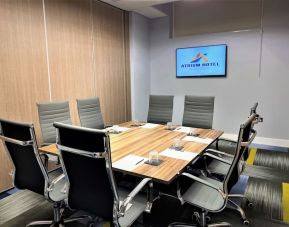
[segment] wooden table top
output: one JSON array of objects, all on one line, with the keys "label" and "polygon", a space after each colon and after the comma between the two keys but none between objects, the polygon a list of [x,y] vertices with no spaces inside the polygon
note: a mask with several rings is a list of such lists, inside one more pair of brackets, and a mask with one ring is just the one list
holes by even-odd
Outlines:
[{"label": "wooden table top", "polygon": [[[184,138],[188,134],[180,132],[166,130],[166,126],[160,125],[155,128],[147,128],[133,127],[131,122],[128,122],[120,125],[123,127],[129,127],[129,130],[118,134],[110,134],[112,163],[113,163],[121,159],[130,154],[131,154],[148,158],[149,152],[153,150],[159,152],[160,152],[172,146],[174,138]],[[192,161],[183,160],[160,155],[159,158],[163,160],[164,162],[158,166],[154,166],[143,163],[132,171],[127,171],[113,168],[115,170],[142,177],[151,177],[156,181],[168,184]],[[190,142],[181,140],[182,145],[184,146],[183,150],[199,154],[205,150],[209,145],[204,143]],[[193,133],[198,133],[200,138],[209,138],[215,140],[223,134],[222,131],[211,129],[196,129]],[[55,144],[54,144],[39,148],[40,152],[41,152],[53,155],[60,155]]]}]

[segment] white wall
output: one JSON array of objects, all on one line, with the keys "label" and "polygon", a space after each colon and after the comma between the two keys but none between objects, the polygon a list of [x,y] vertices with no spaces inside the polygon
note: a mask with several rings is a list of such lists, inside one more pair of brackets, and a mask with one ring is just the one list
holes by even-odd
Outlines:
[{"label": "white wall", "polygon": [[132,118],[139,120],[146,120],[148,108],[148,99],[150,92],[150,46],[149,39],[150,41],[149,33],[149,19],[145,18],[145,17],[135,13],[130,13],[130,44],[131,78],[131,87],[132,91],[131,95],[132,99]]},{"label": "white wall", "polygon": [[[264,9],[264,25],[263,48],[261,59],[261,73],[259,78],[261,32],[257,30],[236,33],[232,32],[190,36],[172,39],[169,38],[169,18],[156,19],[151,21],[150,40],[150,72],[151,78],[150,85],[152,94],[169,94],[176,95],[173,122],[181,122],[183,111],[183,99],[185,94],[200,95],[213,95],[216,97],[215,104],[214,122],[213,127],[223,130],[228,133],[237,133],[239,124],[249,113],[249,107],[256,101],[260,102],[259,111],[264,118],[264,123],[258,126],[259,136],[280,139],[289,139],[289,107],[288,103],[289,91],[289,13],[289,5],[287,0],[265,0]],[[211,44],[221,44],[225,42],[228,46],[228,63],[227,78],[211,78],[176,79],[175,72],[175,49],[179,47],[186,47]]]},{"label": "white wall", "polygon": [[[183,100],[185,94],[204,95],[216,95],[214,121],[213,127],[223,130],[227,133],[237,133],[239,124],[248,114],[249,108],[255,101],[259,101],[259,111],[264,118],[264,123],[258,126],[259,137],[264,137],[261,143],[267,143],[271,139],[273,145],[280,145],[289,146],[289,107],[288,103],[289,93],[289,24],[289,0],[265,0],[264,7],[264,23],[263,49],[261,57],[261,68],[260,64],[261,30],[237,33],[231,32],[182,37],[173,39],[169,39],[169,18],[149,20],[137,14],[131,14],[131,64],[132,86],[132,107],[134,119],[146,120],[148,107],[148,94],[162,94],[175,95],[173,122],[181,123],[183,111]],[[228,67],[227,78],[175,79],[175,48],[183,47],[213,44],[224,43],[228,44]]]}]

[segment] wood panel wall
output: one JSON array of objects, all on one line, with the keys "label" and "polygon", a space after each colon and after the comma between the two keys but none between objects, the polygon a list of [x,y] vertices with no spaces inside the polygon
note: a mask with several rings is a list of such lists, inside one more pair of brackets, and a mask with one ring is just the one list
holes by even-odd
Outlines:
[{"label": "wood panel wall", "polygon": [[[92,23],[91,16],[91,7],[90,0],[45,0],[47,32],[47,36],[49,59],[52,101],[58,101],[69,100],[71,109],[74,110],[77,108],[75,98],[85,98],[95,96],[94,85],[93,60]],[[71,111],[71,115],[73,124],[79,124],[77,113],[76,111]]]},{"label": "wood panel wall", "polygon": [[[36,105],[38,103],[69,100],[73,124],[79,124],[75,99],[99,96],[104,117],[106,124],[113,124],[125,121],[130,119],[130,87],[129,74],[128,37],[127,33],[128,21],[124,19],[126,14],[124,11],[112,7],[103,3],[90,0],[0,0],[0,118],[31,122],[35,124],[37,136],[41,143],[41,137]],[[12,186],[12,181],[9,173],[13,168],[1,144],[0,151],[0,192]]]},{"label": "wood panel wall", "polygon": [[[38,123],[38,118],[36,106],[36,102],[41,102],[49,100],[48,79],[45,46],[44,27],[43,14],[41,1],[17,0],[1,0],[0,3],[0,84],[0,118],[15,119],[21,121],[34,122],[36,125],[37,134],[40,134]],[[0,191],[12,186],[12,180],[9,174],[12,170],[12,166],[4,149],[1,141],[0,154]]]},{"label": "wood panel wall", "polygon": [[[115,122],[119,123],[124,119],[126,119],[126,115],[125,100],[126,88],[125,67],[124,34],[123,24],[124,16],[121,10],[111,7],[103,7],[103,4],[99,2],[94,2],[93,5],[94,40],[95,50],[95,62],[98,62],[95,68],[96,74],[95,87],[96,85],[96,95],[100,97],[102,108],[106,121]],[[110,18],[117,23],[111,24],[108,18]],[[121,103],[124,105],[116,105],[116,103]],[[104,103],[108,108],[103,107]],[[101,33],[97,31],[103,31]],[[117,115],[113,113],[118,113]]]}]

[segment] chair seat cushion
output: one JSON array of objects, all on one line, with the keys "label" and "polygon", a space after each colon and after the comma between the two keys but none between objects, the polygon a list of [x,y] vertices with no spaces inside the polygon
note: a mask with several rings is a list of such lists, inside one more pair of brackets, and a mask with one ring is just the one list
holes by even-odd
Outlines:
[{"label": "chair seat cushion", "polygon": [[[146,207],[147,203],[146,195],[140,193],[132,200],[132,204],[130,208],[125,212],[125,216],[120,218],[119,219],[119,223],[121,227],[124,227],[131,226],[136,219],[143,213]],[[126,190],[121,188],[118,188],[119,197],[122,202],[130,192]]]},{"label": "chair seat cushion", "polygon": [[[223,207],[225,203],[224,199],[220,193],[216,190],[212,188],[200,183],[196,181],[194,181],[190,187],[188,189],[182,196],[185,202],[189,203],[193,205],[204,209],[212,212],[216,212],[223,208]],[[200,176],[200,178],[213,184],[216,185],[222,190],[223,186],[222,182],[217,181],[203,176]]]},{"label": "chair seat cushion", "polygon": [[[216,173],[222,175],[226,175],[228,172],[230,167],[231,166],[227,164],[217,160],[213,159],[212,160],[208,165],[208,169],[213,173]],[[222,158],[232,163],[233,162],[233,158],[225,156],[222,157]]]}]

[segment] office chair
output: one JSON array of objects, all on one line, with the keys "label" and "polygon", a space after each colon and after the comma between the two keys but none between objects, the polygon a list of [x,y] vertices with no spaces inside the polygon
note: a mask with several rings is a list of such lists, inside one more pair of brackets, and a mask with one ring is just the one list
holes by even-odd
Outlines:
[{"label": "office chair", "polygon": [[207,96],[185,96],[185,100],[183,118],[182,125],[190,127],[200,128],[204,128],[208,129],[212,128],[213,121],[214,107],[214,101],[215,97]]},{"label": "office chair", "polygon": [[[206,157],[206,154],[213,154],[226,161],[226,163],[221,162],[211,158],[208,156],[209,161],[205,159],[205,172],[202,172],[207,176],[215,178],[216,176],[222,179],[226,174],[229,170],[230,166],[230,163],[232,163],[234,158],[234,155],[221,151],[213,149],[207,149],[205,154],[204,157]],[[253,129],[254,125],[260,123],[258,122],[263,122],[263,118],[258,114],[256,113],[256,109],[259,103],[255,103],[251,109],[250,114],[251,112],[251,116],[255,114],[255,119],[252,123],[251,125],[251,129]],[[246,161],[249,155],[249,151],[248,147],[244,149],[243,148],[243,153],[241,159],[239,163],[239,167],[240,175],[244,169],[245,165],[245,161]],[[238,210],[241,216],[244,223],[244,224],[248,224],[249,223],[247,219],[244,211],[239,205],[234,202],[230,200],[231,205],[237,210]],[[253,207],[253,204],[245,195],[241,194],[229,194],[229,198],[241,198],[245,200],[248,207]],[[230,141],[230,143],[234,143],[235,147],[237,146],[237,142],[233,141]]]},{"label": "office chair", "polygon": [[69,106],[69,102],[56,102],[52,103],[49,103],[37,104],[40,125],[43,139],[43,144],[40,146],[43,146],[51,144],[56,143],[56,132],[54,126],[53,128],[53,123],[57,121],[58,122],[62,122],[68,124],[72,124],[70,114]]},{"label": "office chair", "polygon": [[78,114],[79,116],[81,126],[84,127],[96,129],[104,129],[105,127],[101,111],[99,98],[97,96],[96,98],[86,99],[77,99]]},{"label": "office chair", "polygon": [[[228,171],[229,170],[229,166],[223,163],[219,162],[215,160],[211,160],[210,162],[206,162],[206,168],[208,172],[221,175],[225,175]],[[207,149],[206,152],[212,153],[221,157],[232,163],[234,155],[234,151],[228,152],[221,151],[216,148],[217,149]],[[252,125],[253,129],[254,125],[260,122],[263,122],[263,120],[260,116],[256,111],[258,104],[259,103],[254,103],[254,104],[250,110],[250,117],[252,114],[256,114],[256,118]],[[223,142],[223,144],[226,143],[230,143],[231,149],[235,149],[237,145],[237,141],[230,140],[221,138],[217,141],[218,143]],[[243,153],[242,160],[240,163],[241,165],[241,169],[243,170],[245,162],[249,156],[249,149],[247,148],[248,149],[244,149]]]},{"label": "office chair", "polygon": [[[181,173],[179,177],[178,196],[182,203],[188,203],[199,208],[201,211],[194,214],[198,222],[198,225],[188,225],[180,223],[173,223],[170,225],[171,227],[182,226],[199,226],[203,227],[208,226],[231,226],[230,224],[225,222],[216,224],[207,225],[206,220],[206,216],[208,212],[220,212],[226,207],[228,202],[231,203],[229,199],[229,192],[231,188],[235,185],[239,178],[239,169],[238,164],[243,154],[243,150],[247,148],[252,142],[256,135],[256,131],[251,128],[251,125],[257,116],[254,114],[242,124],[240,126],[239,134],[238,139],[237,146],[233,162],[229,164],[230,166],[228,173],[227,173],[223,182],[215,180],[211,178],[203,176],[202,175],[198,177],[187,172]],[[183,190],[181,186],[181,182],[182,178],[194,181],[186,190]],[[211,154],[206,155],[226,164],[226,160],[220,158]]]},{"label": "office chair", "polygon": [[150,95],[149,100],[149,106],[147,122],[152,123],[157,123],[164,124],[172,121],[173,108],[173,104],[174,96],[154,95]]},{"label": "office chair", "polygon": [[27,226],[43,225],[56,226],[62,226],[62,224],[86,218],[88,216],[83,216],[67,219],[63,219],[62,214],[62,210],[65,206],[64,200],[67,198],[67,190],[65,186],[66,182],[67,182],[63,174],[53,180],[50,179],[41,159],[38,151],[34,128],[32,124],[14,122],[6,120],[0,119],[0,138],[3,142],[5,148],[14,166],[13,180],[14,186],[20,189],[26,189],[44,196],[49,202],[53,203],[54,215],[53,220],[45,221],[36,221],[28,224]]},{"label": "office chair", "polygon": [[[62,123],[55,123],[54,125],[57,130],[57,146],[61,156],[60,160],[63,166],[64,172],[68,179],[69,189],[68,204],[72,209],[81,210],[91,213],[96,217],[101,218],[108,222],[113,226],[129,226],[145,211],[149,211],[151,207],[152,195],[152,182],[150,178],[145,178],[128,194],[125,190],[116,187],[112,170],[110,143],[109,134],[100,130],[67,125]],[[148,186],[148,198],[139,192],[146,186]],[[95,225],[91,223],[90,227]]]}]

